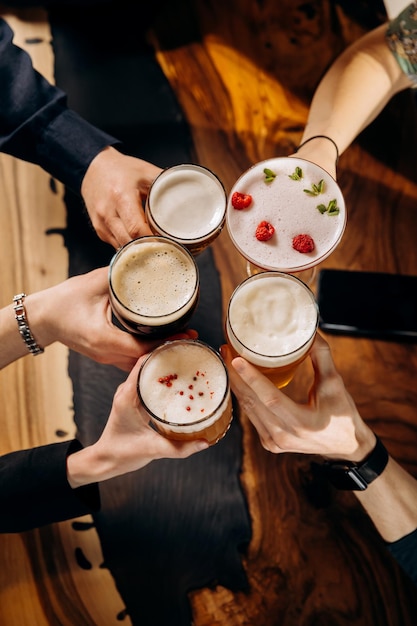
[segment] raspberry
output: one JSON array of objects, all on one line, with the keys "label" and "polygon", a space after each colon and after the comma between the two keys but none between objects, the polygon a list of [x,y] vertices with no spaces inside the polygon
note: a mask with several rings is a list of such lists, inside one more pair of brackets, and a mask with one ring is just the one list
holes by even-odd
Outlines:
[{"label": "raspberry", "polygon": [[241,210],[249,207],[252,202],[252,196],[248,194],[244,194],[239,192],[234,192],[232,196],[231,201],[233,207],[238,210]]},{"label": "raspberry", "polygon": [[299,234],[293,238],[292,243],[292,247],[296,250],[301,253],[308,253],[313,251],[315,247],[314,241],[310,235],[306,234]]},{"label": "raspberry", "polygon": [[273,225],[266,221],[261,221],[256,229],[255,235],[258,241],[266,241],[270,240],[274,233],[275,229]]}]

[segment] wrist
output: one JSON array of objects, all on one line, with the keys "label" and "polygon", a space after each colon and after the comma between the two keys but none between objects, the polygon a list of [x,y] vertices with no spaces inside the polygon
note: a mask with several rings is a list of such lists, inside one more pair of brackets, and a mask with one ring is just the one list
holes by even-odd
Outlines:
[{"label": "wrist", "polygon": [[112,459],[107,456],[100,453],[96,443],[68,456],[67,461],[67,480],[72,488],[76,488],[90,484],[103,481],[113,477],[118,473],[115,470],[115,464]]},{"label": "wrist", "polygon": [[388,464],[389,456],[388,452],[379,438],[375,435],[375,443],[373,447],[361,461],[355,461],[343,459],[327,460],[324,464],[324,469],[328,479],[337,489],[357,491],[364,491],[377,478],[382,474]]},{"label": "wrist", "polygon": [[350,435],[345,435],[341,434],[337,445],[334,443],[332,449],[337,450],[337,452],[322,455],[326,461],[346,460],[346,461],[358,463],[362,462],[375,446],[376,442],[376,434],[364,423],[360,423],[355,425],[354,432]]},{"label": "wrist", "polygon": [[13,306],[15,318],[17,323],[18,331],[21,336],[23,341],[30,353],[37,355],[44,352],[44,348],[38,343],[31,330],[26,313],[25,301],[26,295],[25,293],[15,294],[13,298]]},{"label": "wrist", "polygon": [[365,460],[375,447],[377,441],[377,437],[373,431],[368,428],[362,432],[357,433],[357,446],[355,450],[350,455],[346,455],[344,459],[354,463],[361,463],[365,461]]},{"label": "wrist", "polygon": [[[46,294],[46,290],[27,295],[25,300],[25,304],[27,315],[31,330],[41,346],[45,347],[51,344],[54,340],[51,336],[51,331],[50,324],[48,320],[48,316],[50,304],[48,304],[46,296],[44,298],[43,294]],[[52,310],[55,310],[56,315],[56,307],[51,305]]]},{"label": "wrist", "polygon": [[311,144],[307,144],[301,148],[294,154],[292,156],[300,158],[313,163],[317,165],[327,172],[336,180],[336,171],[335,149],[329,142],[324,141],[323,146],[318,142],[311,142]]}]

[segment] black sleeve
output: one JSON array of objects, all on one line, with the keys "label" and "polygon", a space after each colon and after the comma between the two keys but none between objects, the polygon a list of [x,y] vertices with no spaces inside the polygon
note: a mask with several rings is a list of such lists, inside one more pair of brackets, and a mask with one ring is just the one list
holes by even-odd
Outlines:
[{"label": "black sleeve", "polygon": [[53,444],[7,454],[0,457],[0,532],[5,533],[19,532],[91,513],[99,509],[100,505],[99,489],[97,484],[93,484],[73,490],[67,481],[66,460],[68,455],[82,448],[81,444],[76,440],[66,442]]},{"label": "black sleeve", "polygon": [[13,44],[13,32],[5,21],[0,19],[0,151],[36,164],[79,194],[84,175],[93,158],[106,146],[118,144],[118,140],[90,124],[73,111],[68,108],[66,94],[50,83],[34,69],[29,55],[23,50]]},{"label": "black sleeve", "polygon": [[395,542],[386,544],[388,549],[402,568],[417,586],[417,529]]}]

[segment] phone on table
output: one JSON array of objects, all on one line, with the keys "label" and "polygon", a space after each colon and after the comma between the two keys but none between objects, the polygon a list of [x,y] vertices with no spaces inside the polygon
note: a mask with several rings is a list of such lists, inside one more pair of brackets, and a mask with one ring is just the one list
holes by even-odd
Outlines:
[{"label": "phone on table", "polygon": [[324,269],[319,271],[317,291],[317,298],[320,314],[319,326],[324,332],[400,342],[417,342],[417,276],[363,271],[331,269]]}]

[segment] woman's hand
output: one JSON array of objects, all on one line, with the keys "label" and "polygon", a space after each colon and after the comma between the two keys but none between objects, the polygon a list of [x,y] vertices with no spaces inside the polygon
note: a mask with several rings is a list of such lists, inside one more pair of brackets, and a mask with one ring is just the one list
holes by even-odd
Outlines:
[{"label": "woman's hand", "polygon": [[[129,333],[121,330],[112,323],[112,312],[109,299],[108,276],[108,267],[103,267],[85,274],[72,277],[61,283],[48,289],[29,295],[25,301],[26,310],[31,329],[39,344],[44,348],[57,340],[71,349],[101,363],[114,365],[126,371],[130,371],[139,357],[160,344],[161,340],[141,340]],[[175,336],[196,338],[196,334],[193,330]]]},{"label": "woman's hand", "polygon": [[188,442],[172,441],[157,433],[149,424],[149,417],[139,400],[137,392],[137,380],[140,366],[144,358],[139,359],[125,382],[117,389],[108,421],[100,438],[95,444],[71,455],[67,458],[67,474],[69,483],[73,488],[94,482],[99,482],[120,475],[140,469],[152,461],[163,458],[185,458],[208,447],[208,443],[203,440]]}]

